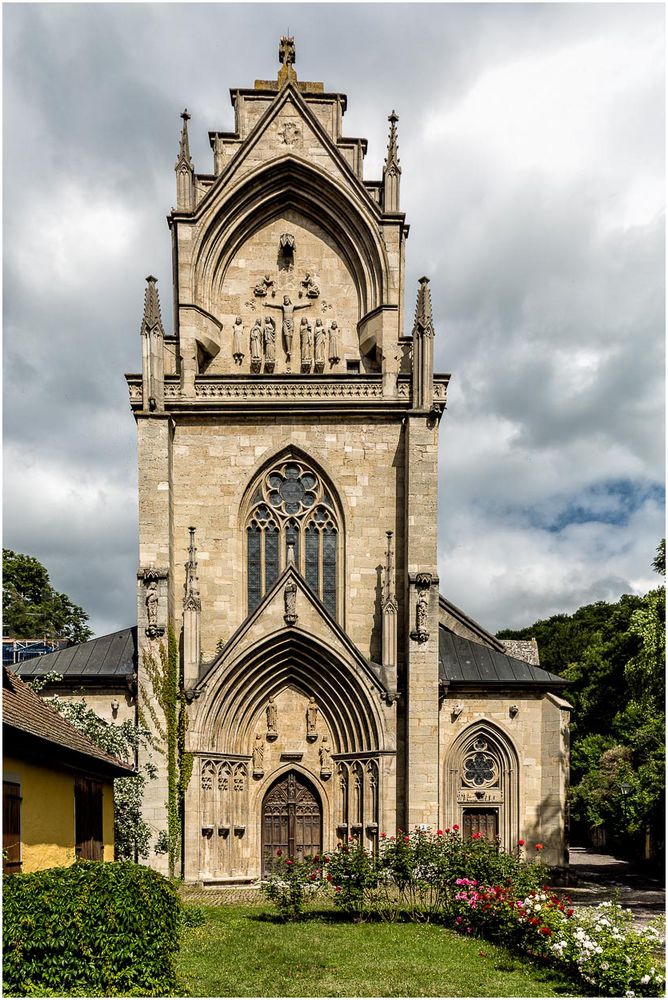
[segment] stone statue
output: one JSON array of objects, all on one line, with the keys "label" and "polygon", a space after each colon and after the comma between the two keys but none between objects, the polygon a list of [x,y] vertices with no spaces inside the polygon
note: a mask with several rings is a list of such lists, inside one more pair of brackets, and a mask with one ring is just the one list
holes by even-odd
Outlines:
[{"label": "stone statue", "polygon": [[262,343],[262,329],[259,317],[255,322],[250,333],[250,348],[251,362],[255,370],[258,370],[261,361]]},{"label": "stone statue", "polygon": [[314,337],[315,367],[318,372],[324,370],[326,347],[326,334],[322,321],[319,317],[315,322]]},{"label": "stone statue", "polygon": [[331,773],[332,764],[330,751],[328,747],[323,745],[321,746],[319,751],[320,765],[321,772]]},{"label": "stone statue", "polygon": [[159,598],[156,581],[152,581],[148,586],[145,601],[147,613],[148,624],[149,628],[155,628],[157,624]]},{"label": "stone statue", "polygon": [[264,767],[263,768],[264,758],[264,743],[261,735],[257,733],[255,743],[252,754],[253,760],[253,769],[254,773],[263,773]]},{"label": "stone statue", "polygon": [[273,366],[275,359],[275,341],[276,333],[274,320],[270,317],[265,317],[264,326],[264,337],[265,361]]},{"label": "stone statue", "polygon": [[315,698],[311,695],[307,709],[306,716],[307,714],[307,737],[313,737],[317,735],[317,728],[318,708]]},{"label": "stone statue", "polygon": [[331,365],[337,364],[340,360],[340,350],[339,341],[340,331],[336,320],[332,320],[329,330],[329,360]]},{"label": "stone statue", "polygon": [[426,590],[421,590],[418,597],[416,607],[416,632],[419,634],[425,634],[427,630],[428,600]]},{"label": "stone statue", "polygon": [[307,308],[310,304],[309,302],[293,305],[289,295],[284,295],[282,304],[267,303],[267,308],[278,309],[282,310],[282,331],[284,339],[286,353],[289,360],[292,352],[292,339],[294,328],[294,312],[300,309]]},{"label": "stone statue", "polygon": [[294,624],[298,618],[296,607],[297,586],[293,579],[285,586],[284,593],[284,604],[285,608],[284,619],[287,624]]},{"label": "stone statue", "polygon": [[312,277],[310,272],[306,272],[306,276],[300,283],[305,292],[300,291],[299,294],[300,298],[305,293],[308,298],[314,299],[318,297],[320,293],[319,287]]},{"label": "stone statue", "polygon": [[235,363],[240,364],[242,363],[244,356],[243,323],[241,316],[237,316],[233,328],[233,356]]},{"label": "stone statue", "polygon": [[270,288],[273,296],[275,294],[273,286],[274,286],[274,280],[266,273],[262,280],[254,287],[254,295],[258,297],[265,297]]},{"label": "stone statue", "polygon": [[305,315],[301,320],[300,329],[301,353],[302,369],[308,371],[310,368],[313,355],[313,342],[312,327]]},{"label": "stone statue", "polygon": [[268,735],[272,735],[275,737],[277,734],[277,708],[273,696],[269,696],[268,703],[266,710],[267,730]]}]

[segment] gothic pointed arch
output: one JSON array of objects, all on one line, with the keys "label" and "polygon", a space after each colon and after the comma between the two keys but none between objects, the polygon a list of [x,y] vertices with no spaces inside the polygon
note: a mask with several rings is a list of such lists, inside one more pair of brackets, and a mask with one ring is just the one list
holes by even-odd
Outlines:
[{"label": "gothic pointed arch", "polygon": [[242,653],[233,662],[213,668],[199,702],[197,728],[205,745],[220,753],[228,753],[230,747],[242,747],[249,755],[269,699],[289,687],[304,696],[315,698],[332,738],[331,753],[336,754],[352,754],[384,749],[385,738],[380,699],[351,667],[337,656],[332,649],[313,636],[293,628],[287,628],[267,637]]},{"label": "gothic pointed arch", "polygon": [[293,564],[333,619],[341,620],[343,611],[344,548],[345,544],[343,513],[338,495],[329,479],[312,459],[298,449],[288,448],[264,464],[248,485],[240,506],[240,526],[244,536],[244,576],[247,615],[252,613],[288,564]]},{"label": "gothic pointed arch", "polygon": [[454,740],[446,754],[444,770],[445,789],[444,802],[444,821],[449,827],[457,823],[465,834],[472,820],[484,814],[494,821],[502,847],[507,850],[514,850],[519,836],[520,787],[519,758],[512,740],[506,732],[489,720],[482,719],[471,724]]},{"label": "gothic pointed arch", "polygon": [[287,155],[260,166],[248,174],[236,185],[221,187],[207,207],[208,216],[194,250],[193,299],[202,309],[215,314],[229,265],[246,241],[257,231],[288,209],[292,209],[323,229],[338,250],[354,281],[358,300],[358,320],[382,305],[387,294],[390,270],[386,250],[380,238],[373,204],[366,205],[364,200],[315,166],[293,156]]}]

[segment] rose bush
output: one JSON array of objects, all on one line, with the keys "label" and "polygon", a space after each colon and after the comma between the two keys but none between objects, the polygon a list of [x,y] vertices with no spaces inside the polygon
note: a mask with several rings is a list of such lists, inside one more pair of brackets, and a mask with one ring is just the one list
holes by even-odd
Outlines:
[{"label": "rose bush", "polygon": [[304,908],[308,900],[317,895],[321,887],[323,875],[323,864],[319,855],[307,856],[301,860],[286,856],[279,850],[272,860],[270,873],[260,886],[261,890],[277,908],[281,916],[287,920],[298,920],[303,914]]}]

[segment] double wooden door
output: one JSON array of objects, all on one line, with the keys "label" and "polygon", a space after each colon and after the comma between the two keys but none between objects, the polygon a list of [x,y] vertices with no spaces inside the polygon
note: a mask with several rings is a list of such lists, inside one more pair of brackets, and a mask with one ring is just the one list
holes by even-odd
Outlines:
[{"label": "double wooden door", "polygon": [[470,838],[473,834],[477,834],[490,841],[496,841],[498,834],[498,809],[479,809],[465,809],[463,815],[463,836]]},{"label": "double wooden door", "polygon": [[275,782],[265,796],[262,809],[262,845],[263,871],[267,874],[279,850],[284,856],[297,858],[320,853],[322,849],[322,809],[318,794],[310,783],[296,772],[290,771]]}]

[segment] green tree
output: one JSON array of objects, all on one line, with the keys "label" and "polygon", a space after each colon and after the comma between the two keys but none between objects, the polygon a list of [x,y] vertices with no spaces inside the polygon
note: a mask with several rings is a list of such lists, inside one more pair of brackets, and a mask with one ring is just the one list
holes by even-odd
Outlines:
[{"label": "green tree", "polygon": [[[571,615],[559,614],[519,631],[506,630],[498,633],[501,638],[537,638],[543,667],[570,680],[565,696],[573,706],[571,726],[571,819],[588,829],[605,825],[612,846],[638,854],[641,838],[651,831],[656,841],[662,839],[665,792],[665,586],[661,586],[644,596],[624,595],[615,603],[600,602],[582,607]],[[652,565],[657,572],[665,575],[665,540],[661,541]]]},{"label": "green tree", "polygon": [[3,634],[13,638],[30,638],[45,637],[53,639],[64,638],[76,642],[82,642],[92,637],[93,633],[87,624],[89,616],[82,608],[72,602],[67,595],[55,591],[50,582],[46,568],[34,557],[3,549]]}]

